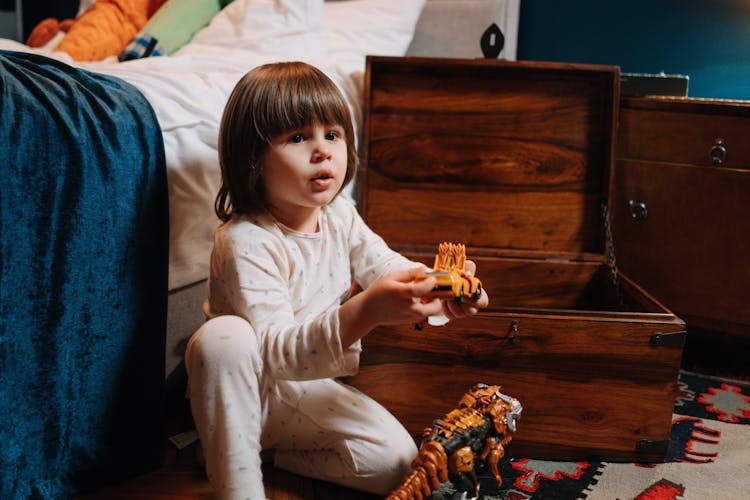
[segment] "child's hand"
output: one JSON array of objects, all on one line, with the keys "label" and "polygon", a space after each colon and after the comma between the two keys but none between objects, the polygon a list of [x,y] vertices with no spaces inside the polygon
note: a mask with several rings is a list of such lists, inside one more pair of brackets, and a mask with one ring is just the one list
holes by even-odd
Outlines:
[{"label": "child's hand", "polygon": [[[489,303],[489,298],[484,288],[482,288],[480,297],[476,300],[466,299],[459,303],[454,300],[446,300],[442,302],[443,308],[443,313],[450,319],[460,318],[477,314],[478,310],[487,307]],[[466,260],[465,267],[466,273],[473,276],[476,271],[476,264],[470,260]]]},{"label": "child's hand", "polygon": [[443,313],[443,303],[438,299],[421,299],[431,291],[435,283],[435,279],[431,277],[425,280],[415,281],[416,277],[423,274],[423,268],[418,267],[413,269],[391,273],[378,280],[367,289],[351,298],[340,307],[339,314],[342,346],[347,347],[379,325],[416,324],[424,321],[430,316]]},{"label": "child's hand", "polygon": [[435,278],[430,277],[423,280],[415,281],[416,278],[424,273],[424,268],[418,268],[395,272],[385,276],[373,284],[367,291],[370,297],[369,311],[378,325],[388,325],[419,322],[424,320],[429,316],[443,312],[440,299],[422,299],[431,292],[435,284]]}]

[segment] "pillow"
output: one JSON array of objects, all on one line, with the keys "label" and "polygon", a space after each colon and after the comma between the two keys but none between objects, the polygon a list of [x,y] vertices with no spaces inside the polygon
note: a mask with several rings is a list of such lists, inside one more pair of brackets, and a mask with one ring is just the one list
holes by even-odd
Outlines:
[{"label": "pillow", "polygon": [[516,54],[520,4],[520,0],[463,0],[459,2],[452,0],[428,0],[417,23],[413,40],[406,55],[463,58],[485,57],[481,47],[481,39],[486,30],[494,23],[502,34],[501,49],[497,57],[509,60],[516,60]]},{"label": "pillow", "polygon": [[326,48],[331,59],[351,72],[364,70],[366,55],[403,56],[406,52],[412,39],[416,25],[426,0],[346,0],[344,1],[325,2],[326,34]]},{"label": "pillow", "polygon": [[81,16],[77,18],[65,37],[60,42],[56,50],[68,53],[75,61],[95,61],[117,55],[132,37],[144,26],[148,19],[161,5],[160,0],[96,0]]},{"label": "pillow", "polygon": [[130,41],[117,58],[122,61],[153,55],[170,55],[192,39],[195,33],[208,24],[230,0],[167,0],[161,7],[148,21],[140,32]]},{"label": "pillow", "polygon": [[323,36],[323,0],[235,0],[215,16],[209,25],[198,32],[180,54],[190,53],[193,47],[197,53],[205,53],[214,50],[220,56],[222,50],[227,52],[248,51],[255,55],[291,59],[302,59],[325,55],[325,44]]},{"label": "pillow", "polygon": [[79,4],[79,8],[76,17],[78,17],[85,13],[92,5],[94,2],[94,0],[81,0]]}]

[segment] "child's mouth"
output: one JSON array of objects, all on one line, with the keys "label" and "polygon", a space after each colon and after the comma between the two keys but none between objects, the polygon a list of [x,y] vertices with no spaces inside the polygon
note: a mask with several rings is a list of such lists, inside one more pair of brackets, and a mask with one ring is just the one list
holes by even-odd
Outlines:
[{"label": "child's mouth", "polygon": [[334,179],[333,175],[328,172],[322,172],[312,179],[313,184],[318,187],[323,188],[327,188],[333,183]]}]

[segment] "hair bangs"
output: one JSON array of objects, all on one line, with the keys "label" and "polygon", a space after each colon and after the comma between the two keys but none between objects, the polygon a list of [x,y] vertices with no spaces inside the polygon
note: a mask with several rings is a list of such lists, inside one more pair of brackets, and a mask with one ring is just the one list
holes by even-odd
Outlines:
[{"label": "hair bangs", "polygon": [[257,134],[263,136],[268,144],[277,136],[286,132],[303,128],[313,123],[330,124],[346,124],[350,122],[346,103],[340,96],[334,84],[329,80],[322,80],[310,74],[302,74],[295,78],[286,78],[273,88],[268,88],[268,95],[259,98],[257,104],[264,110],[256,114],[255,126]]}]

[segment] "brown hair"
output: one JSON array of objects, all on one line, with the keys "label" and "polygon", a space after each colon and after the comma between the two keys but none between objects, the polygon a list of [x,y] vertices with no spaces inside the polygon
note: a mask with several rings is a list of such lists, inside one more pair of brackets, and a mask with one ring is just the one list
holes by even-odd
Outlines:
[{"label": "brown hair", "polygon": [[348,159],[344,186],[351,180],[356,170],[358,162],[351,116],[347,103],[334,83],[320,70],[308,64],[300,62],[283,62],[263,65],[255,68],[242,77],[233,90],[225,107],[220,127],[218,147],[222,178],[222,183],[215,201],[215,213],[225,223],[234,214],[252,214],[267,210],[267,200],[264,192],[262,178],[264,167],[261,162],[264,153],[273,139],[286,132],[304,127],[312,123],[342,126],[346,136]]}]

